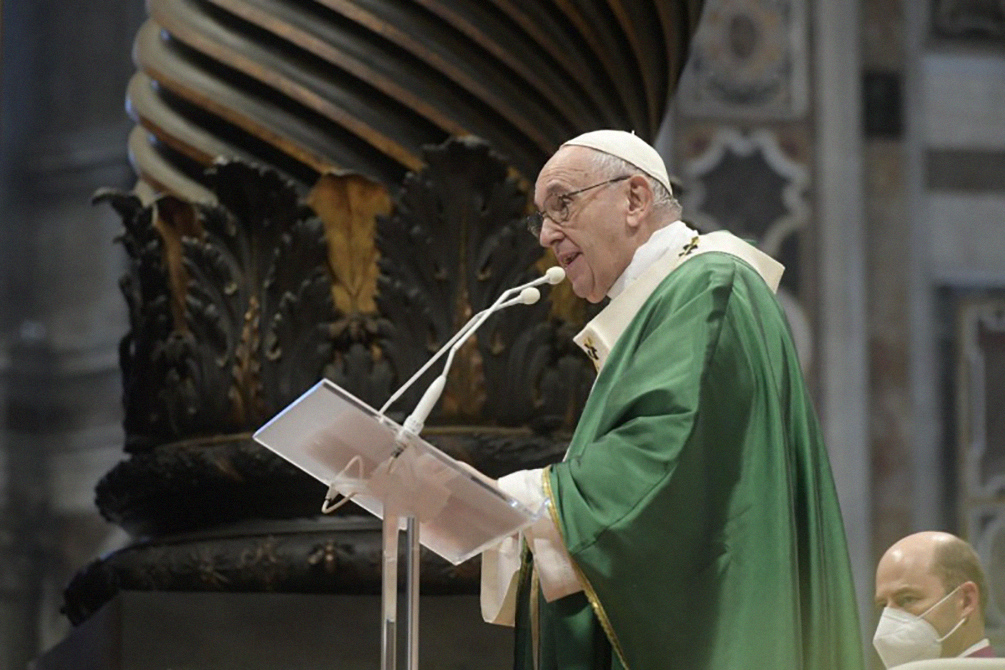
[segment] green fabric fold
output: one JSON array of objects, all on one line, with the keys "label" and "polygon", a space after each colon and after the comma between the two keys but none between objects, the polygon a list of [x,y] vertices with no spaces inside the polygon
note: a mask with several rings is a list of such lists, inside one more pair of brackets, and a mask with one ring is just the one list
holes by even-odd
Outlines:
[{"label": "green fabric fold", "polygon": [[[587,668],[750,670],[861,670],[863,661],[856,606],[843,526],[826,450],[782,309],[762,279],[744,261],[724,253],[708,253],[682,264],[657,287],[616,343],[600,373],[563,462],[551,466],[548,480],[562,537],[584,580],[586,591],[548,604],[524,581],[518,601],[517,668],[535,668],[531,630],[539,634],[540,670]],[[537,616],[531,617],[531,599],[537,600]]]}]

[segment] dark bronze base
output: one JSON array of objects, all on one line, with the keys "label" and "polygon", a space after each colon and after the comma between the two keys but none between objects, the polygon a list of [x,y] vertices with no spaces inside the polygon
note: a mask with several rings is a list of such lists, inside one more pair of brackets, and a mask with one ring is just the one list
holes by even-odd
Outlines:
[{"label": "dark bronze base", "polygon": [[[33,670],[163,670],[167,668],[234,670],[298,669],[375,670],[380,667],[380,601],[378,596],[161,592],[122,591],[54,648],[37,659]],[[477,596],[423,596],[420,605],[419,668],[477,668],[481,670],[502,670],[512,666],[512,629],[482,623]],[[404,620],[399,618],[399,633],[404,634]]]}]

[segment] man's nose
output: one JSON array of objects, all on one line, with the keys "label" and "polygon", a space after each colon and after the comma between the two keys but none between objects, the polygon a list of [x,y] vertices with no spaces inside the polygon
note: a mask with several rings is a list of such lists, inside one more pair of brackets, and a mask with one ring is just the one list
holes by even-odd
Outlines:
[{"label": "man's nose", "polygon": [[553,222],[549,217],[546,216],[543,218],[541,230],[539,234],[539,244],[543,247],[550,247],[553,243],[562,239],[563,234],[560,227]]}]

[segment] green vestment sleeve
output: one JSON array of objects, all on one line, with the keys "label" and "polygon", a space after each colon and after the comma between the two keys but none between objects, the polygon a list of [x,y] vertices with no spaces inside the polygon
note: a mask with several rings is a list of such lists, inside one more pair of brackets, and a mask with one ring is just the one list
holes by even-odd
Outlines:
[{"label": "green vestment sleeve", "polygon": [[[537,598],[531,622],[532,597],[521,597],[523,626],[547,625],[554,639],[583,637],[583,621],[605,632],[613,648],[613,658],[553,663],[598,668],[622,663],[632,670],[681,669],[694,670],[861,670],[863,662],[855,600],[842,521],[826,453],[783,312],[765,282],[744,262],[728,254],[708,253],[682,264],[662,281],[618,339],[598,377],[564,461],[551,466],[546,478],[555,518],[569,552],[584,581],[589,608],[564,598],[549,604]],[[543,645],[540,668],[552,667]]]}]

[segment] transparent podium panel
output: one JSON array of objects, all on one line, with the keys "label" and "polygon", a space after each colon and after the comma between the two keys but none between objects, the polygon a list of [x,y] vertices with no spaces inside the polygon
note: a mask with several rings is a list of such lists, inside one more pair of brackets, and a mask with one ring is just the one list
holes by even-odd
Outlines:
[{"label": "transparent podium panel", "polygon": [[419,525],[421,544],[455,565],[534,522],[539,516],[496,488],[493,481],[473,468],[454,459],[416,435],[406,434],[398,425],[329,380],[322,380],[253,434],[256,441],[382,519],[386,511],[400,517],[414,516]]}]

